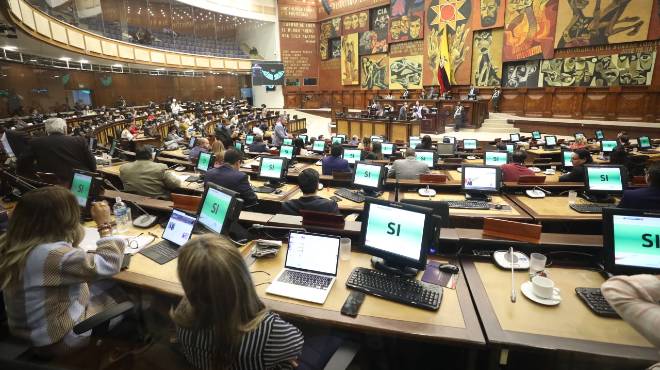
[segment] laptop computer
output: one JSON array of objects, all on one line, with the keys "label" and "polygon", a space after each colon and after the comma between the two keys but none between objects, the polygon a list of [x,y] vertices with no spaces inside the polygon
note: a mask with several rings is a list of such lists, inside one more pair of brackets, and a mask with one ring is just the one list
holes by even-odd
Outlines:
[{"label": "laptop computer", "polygon": [[288,246],[284,269],[275,278],[266,291],[271,294],[322,304],[324,303],[336,279],[338,269],[340,237],[294,231],[290,233]]},{"label": "laptop computer", "polygon": [[163,232],[161,241],[142,250],[140,253],[152,260],[160,264],[164,264],[178,256],[178,249],[186,243],[190,239],[196,218],[174,209]]}]

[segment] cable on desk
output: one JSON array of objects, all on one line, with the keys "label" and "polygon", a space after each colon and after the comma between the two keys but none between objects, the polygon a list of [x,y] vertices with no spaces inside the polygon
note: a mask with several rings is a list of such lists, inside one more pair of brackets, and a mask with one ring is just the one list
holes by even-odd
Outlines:
[{"label": "cable on desk", "polygon": [[[265,271],[261,270],[256,270],[254,271],[250,271],[250,273],[263,273],[269,276],[271,276],[271,274]],[[255,260],[256,262],[256,259]]]},{"label": "cable on desk", "polygon": [[257,284],[255,284],[255,288],[256,287],[267,284],[271,284],[270,280],[269,282],[265,282]]}]

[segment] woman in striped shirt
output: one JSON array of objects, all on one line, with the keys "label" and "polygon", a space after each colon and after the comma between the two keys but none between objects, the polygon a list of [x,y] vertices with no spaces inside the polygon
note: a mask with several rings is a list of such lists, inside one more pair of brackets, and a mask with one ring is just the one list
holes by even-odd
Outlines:
[{"label": "woman in striped shirt", "polygon": [[276,314],[269,312],[257,295],[248,269],[236,248],[226,238],[208,235],[190,241],[181,249],[178,259],[178,274],[185,293],[184,297],[171,315],[177,327],[177,338],[188,361],[200,369],[248,369],[252,370],[292,368],[296,366],[296,359],[301,355],[303,344],[303,335],[296,327],[284,321]]}]

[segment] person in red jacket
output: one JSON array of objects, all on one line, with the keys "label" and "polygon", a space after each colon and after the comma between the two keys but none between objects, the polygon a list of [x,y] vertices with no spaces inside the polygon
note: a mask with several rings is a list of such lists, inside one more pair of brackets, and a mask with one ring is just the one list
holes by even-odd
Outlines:
[{"label": "person in red jacket", "polygon": [[512,155],[512,159],[511,163],[505,164],[501,166],[502,173],[502,177],[504,182],[517,182],[521,176],[525,176],[534,175],[533,171],[525,166],[524,162],[527,156],[525,151],[519,151],[515,151]]}]

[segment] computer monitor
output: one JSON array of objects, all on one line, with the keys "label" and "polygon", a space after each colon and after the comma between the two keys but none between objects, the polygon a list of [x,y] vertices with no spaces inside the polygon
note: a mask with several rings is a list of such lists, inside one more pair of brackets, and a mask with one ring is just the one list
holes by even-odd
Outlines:
[{"label": "computer monitor", "polygon": [[354,164],[362,159],[362,150],[358,149],[350,148],[343,148],[342,158],[347,160],[349,164]]},{"label": "computer monitor", "polygon": [[553,147],[557,145],[557,140],[556,136],[552,135],[546,135],[544,138],[546,148],[555,148]]},{"label": "computer monitor", "polygon": [[94,137],[90,137],[89,140],[89,147],[90,151],[95,151],[97,148],[97,144],[98,142],[96,138]]},{"label": "computer monitor", "polygon": [[380,136],[371,136],[371,138],[370,138],[372,143],[380,142],[380,143],[384,142],[384,139]]},{"label": "computer monitor", "polygon": [[564,169],[569,169],[573,167],[572,161],[573,153],[575,153],[571,150],[563,147],[561,156],[562,160],[562,165]]},{"label": "computer monitor", "polygon": [[446,156],[450,156],[455,154],[455,144],[451,143],[438,143],[437,146],[437,151],[438,155]]},{"label": "computer monitor", "polygon": [[530,134],[532,134],[532,138],[535,140],[540,140],[541,138],[541,132],[539,131],[534,131]]},{"label": "computer monitor", "polygon": [[203,172],[207,172],[210,168],[212,168],[214,161],[214,157],[213,153],[201,152],[198,158],[197,162],[196,169]]},{"label": "computer monitor", "polygon": [[280,146],[280,157],[282,157],[286,158],[290,161],[294,159],[295,156],[294,151],[294,147],[291,145],[284,145],[284,144]]},{"label": "computer monitor", "polygon": [[463,139],[463,149],[466,150],[476,150],[477,148],[477,140],[475,139]]},{"label": "computer monitor", "polygon": [[331,143],[334,144],[343,144],[344,140],[344,138],[339,136],[334,136],[333,138],[332,136]]},{"label": "computer monitor", "polygon": [[514,133],[510,134],[510,141],[513,142],[519,142],[520,140],[520,134],[518,133]]},{"label": "computer monitor", "polygon": [[515,151],[515,146],[517,145],[513,144],[506,144],[506,148],[507,152],[511,154]]},{"label": "computer monitor", "polygon": [[90,203],[90,196],[94,179],[92,174],[76,170],[75,170],[70,190],[74,195],[76,199],[79,206],[84,209],[88,207]]},{"label": "computer monitor", "polygon": [[584,134],[585,133],[580,132],[576,132],[574,135],[574,138],[577,140],[581,139],[585,139],[586,138]]},{"label": "computer monitor", "polygon": [[253,144],[254,140],[254,135],[246,135],[245,139],[245,143],[246,145],[250,145]]},{"label": "computer monitor", "polygon": [[650,138],[647,136],[642,136],[637,139],[638,147],[639,150],[648,150],[652,148],[652,146]]},{"label": "computer monitor", "polygon": [[316,153],[323,154],[325,151],[325,141],[323,140],[317,140],[313,142],[312,151]]},{"label": "computer monitor", "polygon": [[415,136],[411,136],[410,138],[409,136],[409,148],[415,149],[417,145],[421,143],[421,139],[419,137]]},{"label": "computer monitor", "polygon": [[195,217],[190,216],[183,212],[175,209],[172,213],[166,226],[163,231],[162,238],[171,242],[180,247],[186,243],[190,238],[196,221]]},{"label": "computer monitor", "polygon": [[309,140],[308,139],[308,135],[298,135],[298,139],[299,138],[304,142],[302,143],[307,144]]},{"label": "computer monitor", "polygon": [[456,138],[454,137],[444,136],[443,139],[443,143],[448,143],[455,144],[456,142]]},{"label": "computer monitor", "polygon": [[598,140],[603,140],[604,138],[604,134],[603,130],[595,130],[595,138]]},{"label": "computer monitor", "polygon": [[111,145],[109,152],[110,153],[108,153],[110,157],[114,157],[115,153],[117,149],[118,141],[115,139],[113,139]]},{"label": "computer monitor", "polygon": [[508,163],[509,153],[502,151],[486,151],[484,157],[484,165],[489,166],[500,166]]},{"label": "computer monitor", "polygon": [[432,243],[433,222],[431,209],[414,205],[369,198],[366,198],[364,208],[361,230],[362,251],[382,259],[375,263],[376,268],[392,273],[410,275],[426,267],[426,263],[428,250]]},{"label": "computer monitor", "polygon": [[235,141],[234,146],[235,149],[240,152],[243,152],[243,143],[239,141]]},{"label": "computer monitor", "polygon": [[600,141],[601,151],[604,153],[611,153],[615,149],[617,145],[617,141],[615,140],[602,140]]},{"label": "computer monitor", "polygon": [[212,183],[207,183],[207,187],[202,197],[202,201],[198,213],[197,221],[203,226],[210,231],[219,234],[226,232],[232,222],[238,220],[242,207],[243,201],[238,197],[238,193]]},{"label": "computer monitor", "polygon": [[415,156],[416,160],[423,162],[430,168],[434,168],[435,164],[437,161],[437,154],[435,151],[431,150],[415,150]]},{"label": "computer monitor", "polygon": [[197,137],[193,136],[192,136],[189,141],[188,146],[191,150],[194,147],[197,139]]},{"label": "computer monitor", "polygon": [[501,185],[501,171],[500,167],[472,165],[464,165],[462,168],[462,189],[466,194],[466,199],[488,200],[488,195],[486,194],[499,192]]},{"label": "computer monitor", "polygon": [[609,195],[618,194],[622,194],[625,186],[626,173],[623,166],[611,165],[585,165],[585,186],[586,190],[583,195],[587,200],[597,202],[612,202],[613,200]]},{"label": "computer monitor", "polygon": [[381,151],[384,156],[390,156],[394,154],[395,150],[395,144],[391,143],[382,143],[381,146]]},{"label": "computer monitor", "polygon": [[261,160],[259,172],[259,177],[264,178],[269,180],[269,186],[273,187],[277,187],[281,186],[280,182],[285,179],[287,168],[287,159],[283,157],[262,157]]},{"label": "computer monitor", "polygon": [[345,142],[347,139],[347,135],[345,134],[337,134],[333,136],[343,138],[341,139]]},{"label": "computer monitor", "polygon": [[291,138],[284,138],[282,142],[282,144],[287,145],[293,145],[293,139]]},{"label": "computer monitor", "polygon": [[616,275],[623,274],[627,275],[642,274],[650,274],[655,275],[660,274],[660,231],[660,214],[656,211],[623,209],[611,207],[603,209],[603,244],[604,266],[606,271]]},{"label": "computer monitor", "polygon": [[385,173],[384,174],[385,167],[380,165],[364,162],[357,162],[354,173],[353,182],[354,185],[362,187],[363,190],[370,195],[374,195],[378,193],[382,185]]},{"label": "computer monitor", "polygon": [[429,246],[428,253],[433,255],[439,253],[441,248],[440,237],[441,228],[446,228],[450,227],[449,210],[449,206],[447,202],[443,201],[435,201],[416,199],[402,199],[401,203],[409,204],[432,209],[432,213],[434,229],[432,236],[432,245]]}]

